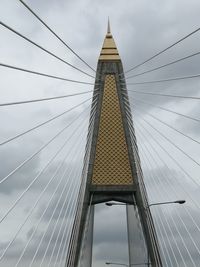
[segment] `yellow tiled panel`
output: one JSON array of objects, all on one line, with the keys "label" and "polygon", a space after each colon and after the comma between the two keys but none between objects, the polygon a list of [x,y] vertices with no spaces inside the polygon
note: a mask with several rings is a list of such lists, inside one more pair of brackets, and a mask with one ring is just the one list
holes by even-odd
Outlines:
[{"label": "yellow tiled panel", "polygon": [[105,83],[100,121],[99,131],[98,135],[96,151],[93,173],[92,182],[93,185],[131,185],[133,182],[128,154],[128,151],[122,122],[122,118],[116,86],[116,83],[114,75],[107,75],[105,79]]}]

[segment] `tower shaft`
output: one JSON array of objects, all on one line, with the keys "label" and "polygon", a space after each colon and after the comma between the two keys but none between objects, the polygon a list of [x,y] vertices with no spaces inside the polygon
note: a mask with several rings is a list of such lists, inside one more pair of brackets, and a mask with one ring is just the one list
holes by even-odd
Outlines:
[{"label": "tower shaft", "polygon": [[[91,114],[90,137],[88,134],[88,140],[86,148],[85,163],[82,178],[82,185],[79,196],[79,202],[72,232],[66,265],[68,267],[78,267],[81,259],[81,251],[83,248],[84,239],[90,236],[90,243],[92,243],[93,222],[94,214],[93,208],[97,203],[101,203],[113,200],[138,206],[137,207],[151,263],[151,266],[159,267],[162,266],[157,238],[152,217],[148,205],[148,201],[144,183],[132,118],[126,86],[122,63],[112,35],[109,26],[98,61],[92,108],[96,112]],[[91,262],[84,266],[91,267]],[[92,244],[89,248],[92,249]]]}]

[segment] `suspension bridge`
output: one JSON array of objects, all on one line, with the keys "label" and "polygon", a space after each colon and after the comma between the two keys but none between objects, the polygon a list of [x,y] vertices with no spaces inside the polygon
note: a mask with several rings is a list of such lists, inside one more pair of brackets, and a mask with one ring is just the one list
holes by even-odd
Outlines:
[{"label": "suspension bridge", "polygon": [[[73,64],[50,49],[7,24],[0,20],[0,27],[9,34],[57,61],[74,72],[77,78],[65,75],[54,75],[47,70],[43,72],[38,68],[27,68],[23,66],[0,62],[0,67],[3,75],[8,72],[10,77],[17,75],[20,84],[23,79],[39,79],[68,84],[75,89],[65,94],[49,94],[42,97],[25,98],[20,95],[15,99],[0,102],[0,107],[6,122],[1,128],[0,150],[1,156],[0,198],[1,202],[0,223],[1,240],[0,245],[0,266],[83,267],[96,266],[93,248],[95,244],[95,211],[100,206],[107,210],[109,214],[115,207],[123,210],[126,223],[127,247],[127,256],[124,262],[117,258],[103,258],[104,265],[123,266],[183,266],[187,267],[200,265],[199,175],[200,161],[198,128],[200,119],[189,111],[198,106],[199,94],[191,94],[192,90],[188,90],[188,94],[176,93],[176,83],[187,83],[190,89],[190,82],[195,80],[198,88],[200,73],[195,73],[179,76],[172,75],[158,79],[135,79],[178,64],[185,64],[199,56],[200,52],[192,52],[163,64],[149,65],[167,52],[199,34],[200,28],[193,30],[139,63],[125,70],[108,22],[108,26],[96,68],[94,67],[76,51],[30,6],[24,0],[18,0],[22,7],[54,38],[82,64]],[[22,114],[28,118],[27,122],[21,131],[7,131],[8,124],[5,112],[12,110],[16,115],[20,109]],[[29,120],[29,111],[37,110],[37,105],[50,105],[53,114],[39,114],[40,121]],[[115,212],[117,219],[112,225],[113,230],[121,219]],[[196,136],[189,131],[192,127],[197,129]],[[150,85],[156,86],[153,91],[148,89]],[[107,234],[108,241],[112,229]],[[107,218],[102,217],[106,224]]]}]

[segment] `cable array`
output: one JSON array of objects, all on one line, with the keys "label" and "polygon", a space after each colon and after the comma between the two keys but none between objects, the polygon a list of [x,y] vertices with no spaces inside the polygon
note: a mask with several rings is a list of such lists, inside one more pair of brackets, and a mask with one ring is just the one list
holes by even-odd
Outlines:
[{"label": "cable array", "polygon": [[[148,167],[148,170],[152,170],[149,172],[154,174],[151,176],[151,180],[154,181],[156,176],[156,179],[159,180],[159,185],[157,181],[156,180],[154,186],[159,187],[159,193],[162,185],[162,188],[165,192],[165,194],[169,192],[166,191],[166,187],[161,183],[167,182],[167,185],[172,188],[170,189],[175,193],[173,194],[177,195],[177,192],[172,185],[170,180],[168,180],[168,175],[167,175],[163,172],[162,172],[157,163],[157,161],[147,147],[143,144],[141,148],[143,152],[143,147],[142,149],[143,145],[145,150],[142,154],[143,157],[144,155],[146,159],[145,162],[148,162],[151,168],[149,169]],[[154,169],[150,163],[150,158],[152,162],[153,161],[157,168],[159,168],[161,174],[163,178],[163,182],[161,182],[161,179],[156,175],[155,174],[153,170],[155,170]],[[199,231],[200,229],[194,220],[188,208],[184,206],[183,205],[183,209],[184,209],[191,220],[191,221],[197,229]],[[188,251],[189,255],[191,260],[193,261],[190,253],[188,249]],[[197,246],[195,245],[196,248],[199,254],[199,250]],[[184,258],[182,254],[181,255],[181,257],[184,262]],[[163,216],[163,218],[166,218],[165,220],[167,220],[167,216]],[[181,216],[178,217],[181,219],[182,223],[183,222]],[[194,240],[192,240],[193,244],[195,244]],[[167,221],[168,227],[170,227],[168,222]],[[178,246],[179,253],[181,253],[179,248]],[[171,233],[172,233],[172,229],[170,228]],[[151,157],[147,157],[148,154]],[[176,241],[174,238],[174,242],[176,243]],[[158,154],[158,158],[160,157]],[[161,198],[164,196],[160,196]],[[141,134],[143,134],[142,131]],[[185,247],[187,248],[186,245]],[[159,214],[158,216],[160,216]],[[175,245],[177,246],[177,244]],[[172,197],[173,199],[173,196]],[[172,250],[173,252],[173,249]],[[175,255],[174,256],[175,258]]]},{"label": "cable array", "polygon": [[81,84],[88,85],[94,85],[93,83],[82,81],[75,80],[66,78],[53,75],[48,74],[46,73],[38,72],[36,71],[23,68],[12,65],[7,64],[3,63],[0,63],[0,66],[3,67],[16,70],[19,71],[20,71],[32,74],[41,76],[55,79],[64,81],[69,82]]},{"label": "cable array", "polygon": [[[18,235],[26,223],[32,215],[33,212],[49,186],[58,174],[59,170],[62,168],[64,163],[65,163],[66,159],[69,155],[69,154],[70,149],[66,154],[63,161],[59,164],[52,176],[46,185],[43,189],[36,201],[23,222],[18,229],[13,238],[8,244],[5,249],[3,253],[0,257],[0,260],[2,260],[6,254],[8,250],[16,239]],[[36,177],[39,178],[44,171],[48,169],[51,164],[64,148],[71,138],[74,137],[74,134],[79,135],[77,131],[77,130],[83,124],[78,124],[78,126],[77,126],[69,137],[59,149]],[[35,178],[24,192],[24,193],[21,194],[20,198],[18,198],[14,204],[7,212],[3,217],[1,220],[1,223],[13,209],[19,201],[24,195],[25,192],[27,192],[27,189],[31,188],[36,178]],[[24,248],[15,266],[19,266],[18,265],[22,258],[28,246],[29,245],[34,234],[32,232],[32,234],[27,244]],[[50,201],[52,200],[61,182],[66,175],[66,174],[70,177],[71,174],[66,172],[68,171],[66,169],[61,178],[61,179],[54,192],[50,199]],[[80,144],[83,142],[82,138],[78,144],[76,141],[76,147],[80,148]],[[68,193],[65,200],[65,204],[67,202],[69,207],[69,202]],[[42,218],[40,218],[38,222],[38,224],[36,228],[36,230],[41,222]],[[61,194],[56,206],[57,207],[59,202],[60,202],[62,194]],[[63,193],[66,188],[67,188],[68,184],[68,183],[64,186]],[[48,206],[43,213],[43,217],[50,204],[48,204]],[[29,266],[31,266],[34,261],[35,257],[33,257],[32,261]],[[74,188],[71,192],[71,196],[75,194],[73,194],[74,192]],[[84,132],[81,128],[81,130],[82,136]],[[74,145],[72,143],[72,150],[74,149]],[[68,188],[68,192],[70,192],[70,188]],[[53,215],[54,214],[56,209],[55,207]],[[76,186],[78,189],[78,184]],[[84,128],[86,130],[85,125]],[[63,207],[64,209],[64,205],[63,203]],[[37,255],[37,251],[36,254],[34,255]],[[80,175],[77,176],[80,177]],[[82,112],[81,115],[83,114]],[[73,181],[72,179],[71,182]],[[40,245],[38,248],[39,249]]]},{"label": "cable array", "polygon": [[[47,169],[51,164],[57,156],[63,149],[70,139],[73,137],[74,133],[74,131],[70,136],[65,142],[54,156],[54,158],[53,156],[44,167],[37,175],[32,181],[29,185],[22,193],[17,199],[14,203],[2,217],[0,220],[0,223],[6,218],[11,211],[15,208],[18,203],[22,198],[35,183]],[[1,183],[6,181],[10,176],[10,175],[11,174],[7,175],[6,180],[5,178],[1,180]],[[65,131],[68,127],[69,129],[69,125],[71,126],[72,124],[72,123],[68,125],[64,128]],[[80,115],[75,119],[77,120],[80,116]],[[11,171],[12,175],[13,175],[13,170],[12,173]],[[18,169],[16,170],[19,170],[19,166]],[[58,136],[59,135],[55,136],[58,137]],[[21,166],[21,165],[22,164],[18,165]],[[63,134],[63,129],[62,132]],[[60,135],[60,132],[59,133]],[[27,161],[26,162],[27,164]]]},{"label": "cable array", "polygon": [[[14,267],[21,266],[29,248],[33,247],[37,234],[43,229],[39,242],[35,248],[33,255],[28,266],[32,266],[38,258],[38,254],[42,247],[49,233],[50,228],[52,228],[45,251],[41,258],[39,267],[44,264],[57,266],[57,264],[65,261],[65,255],[69,248],[70,244],[70,234],[73,229],[74,224],[73,220],[77,216],[77,212],[80,208],[80,201],[82,197],[84,189],[84,179],[80,179],[83,174],[81,167],[80,161],[84,162],[84,150],[80,152],[80,148],[86,141],[87,135],[86,158],[89,154],[88,145],[91,139],[92,126],[96,109],[96,101],[98,93],[98,84],[95,84],[95,90],[56,96],[0,103],[0,107],[8,107],[18,105],[22,105],[47,101],[53,101],[93,93],[93,97],[87,99],[56,115],[30,128],[7,139],[0,143],[1,146],[8,144],[50,123],[63,117],[67,114],[72,114],[72,111],[81,107],[89,102],[93,102],[88,107],[76,115],[72,116],[64,127],[56,132],[50,139],[45,141],[37,150],[26,158],[16,167],[0,180],[0,184],[6,183],[11,177],[15,178],[19,171],[37,156],[43,157],[42,151],[48,151],[51,143],[51,148],[55,146],[53,155],[42,165],[34,177],[28,177],[31,179],[9,206],[1,215],[0,221],[0,225],[9,220],[9,216],[13,214],[14,210],[21,205],[23,199],[34,190],[36,183],[44,183],[35,198],[28,211],[17,226],[13,235],[1,250],[0,259],[1,263],[8,256],[10,251],[23,230],[30,221],[35,219],[34,217],[41,202],[45,200],[45,207],[41,215],[34,226],[33,230],[23,247],[17,260]],[[42,51],[75,70],[92,78],[96,78],[82,69],[72,64],[16,30],[3,22],[0,21],[0,25],[17,36],[21,38]],[[90,85],[94,86],[94,83],[78,80],[74,80],[11,65],[0,63],[1,68],[2,67],[40,76],[83,85]],[[94,69],[54,32],[24,1],[20,1],[40,22],[80,60],[95,73]],[[42,225],[48,211],[52,214],[45,228]],[[62,137],[65,140],[56,148],[57,140],[61,140]],[[56,212],[60,207],[55,225],[53,222]],[[44,179],[51,167],[52,169],[47,181]],[[86,113],[90,107],[90,121]],[[53,237],[56,241],[53,248],[51,250]],[[73,162],[79,162],[79,167],[73,166]],[[63,159],[59,163],[59,158],[65,153]],[[89,125],[88,134],[86,124]],[[47,253],[51,254],[47,259]],[[50,190],[53,186],[53,192]],[[72,217],[70,221],[68,216]]]},{"label": "cable array", "polygon": [[168,78],[169,79],[153,80],[149,81],[135,82],[131,83],[133,82],[127,83],[127,85],[140,85],[149,84],[162,83],[176,81],[182,80],[186,80],[190,79],[199,78],[200,76],[200,74],[195,74],[197,75],[192,75],[180,77]]},{"label": "cable array", "polygon": [[73,107],[55,116],[54,116],[51,118],[35,126],[19,134],[18,134],[15,136],[4,141],[5,142],[0,143],[0,145],[4,145],[14,140],[19,138],[20,137],[37,129],[44,125],[45,125],[53,121],[58,118],[59,118],[73,110],[79,107],[90,100],[92,99],[90,98],[86,100],[77,105],[76,105]]},{"label": "cable array", "polygon": [[138,148],[134,129],[133,124],[130,106],[128,100],[128,95],[124,92],[123,97],[124,103],[126,103],[125,107],[126,117],[127,115],[128,124],[130,132],[130,139],[132,146],[134,157],[134,163],[135,167],[134,167],[137,177],[137,187],[141,188],[139,193],[138,191],[138,195],[141,194],[141,198],[143,202],[143,206],[145,210],[145,220],[147,224],[148,231],[148,235],[146,231],[146,238],[147,238],[151,240],[152,248],[152,252],[154,255],[154,259],[157,265],[161,265],[161,259],[159,253],[158,255],[159,245],[157,238],[157,236],[153,220],[150,210],[148,208],[148,204],[149,202],[147,193],[144,182],[143,174],[140,161]]},{"label": "cable array", "polygon": [[[59,166],[43,190],[40,194],[36,201],[31,209],[23,222],[18,229],[18,230],[11,241],[9,243],[3,253],[0,257],[0,261],[1,261],[9,248],[16,239],[19,233],[25,224],[32,214],[43,195],[46,190],[51,182],[53,178],[55,178],[56,175],[59,169]],[[45,166],[42,170],[33,180],[29,185],[27,188],[14,203],[12,206],[1,219],[0,222],[1,223],[14,208],[22,198],[27,191],[28,190],[32,187],[36,180],[37,179],[44,173],[57,156],[63,149],[74,133],[70,136],[70,137],[62,146],[51,159]]]},{"label": "cable array", "polygon": [[75,96],[82,95],[94,92],[92,90],[90,91],[82,92],[73,94],[57,96],[45,98],[35,99],[20,101],[16,102],[0,103],[0,107],[5,106],[18,105],[32,103],[47,101],[58,99],[61,99]]},{"label": "cable array", "polygon": [[[136,124],[137,128],[137,132],[139,132],[141,137],[142,136],[145,140],[147,138],[152,140],[154,142],[149,142],[149,147],[152,151],[152,153],[156,155],[156,158],[159,158],[160,163],[168,170],[169,174],[171,170],[166,162],[165,163],[166,158],[162,155],[158,149],[159,147],[163,153],[164,151],[164,155],[168,157],[176,166],[180,167],[179,169],[186,180],[187,179],[193,181],[196,186],[199,186],[193,178],[181,167],[174,157],[171,156],[158,139],[159,138],[155,138],[153,134],[141,123],[137,122]],[[200,207],[199,203],[197,203],[193,196],[188,193],[184,187],[184,186],[180,180],[179,182],[178,178],[176,181],[179,187],[187,196],[192,202],[196,207],[198,210]]]},{"label": "cable array", "polygon": [[[192,157],[186,152],[181,148],[178,146],[162,132],[152,125],[152,123],[148,120],[142,117],[143,118],[139,118],[143,121],[151,128],[157,133],[171,145],[185,156],[189,158],[192,162],[198,166],[199,166],[199,163]],[[199,184],[196,179],[194,179],[174,157],[174,156],[168,153],[166,149],[163,148],[162,144],[159,144],[161,148],[162,149],[171,157],[176,164],[184,173],[189,178],[197,185],[199,186]],[[194,142],[199,143],[198,141],[192,138],[180,131],[171,126],[154,116],[155,115],[150,114],[153,118],[157,119],[160,122],[165,125],[169,128],[172,129],[182,135],[186,137]],[[151,136],[149,132],[150,137],[156,140],[152,134]],[[141,116],[141,111],[140,114]],[[138,112],[137,110],[136,112]],[[148,116],[148,113],[147,114]]]},{"label": "cable array", "polygon": [[[157,109],[161,110],[166,111],[173,114],[178,115],[181,117],[194,121],[199,123],[200,121],[200,119],[189,116],[185,114],[183,114],[179,112],[177,112],[173,110],[165,108],[161,106],[150,103],[151,102],[144,101],[140,99],[134,97],[134,102],[135,101],[137,101],[144,104],[148,106],[150,106]],[[130,99],[133,99],[131,96],[130,95]]]},{"label": "cable array", "polygon": [[138,94],[150,95],[157,96],[175,98],[185,99],[200,100],[200,97],[190,96],[174,95],[168,94],[156,93],[147,91],[149,92],[146,92],[134,90],[128,90],[128,91]]},{"label": "cable array", "polygon": [[[159,230],[164,232],[165,238],[166,239],[168,244],[165,243],[165,248],[167,252],[169,262],[173,267],[173,261],[172,261],[173,259],[178,267],[180,260],[177,259],[177,255],[175,254],[170,240],[169,239],[168,235],[167,230],[169,230],[173,237],[174,233],[170,225],[168,220],[164,214],[161,217],[160,213],[162,213],[162,210],[160,210],[160,212],[157,212],[157,220],[159,220],[161,224],[162,230],[158,224],[158,226]],[[157,182],[156,179],[158,180],[158,177],[155,173],[156,172],[152,171],[153,169],[152,165],[149,159],[150,158],[146,156],[147,154],[147,150],[145,150],[142,154],[143,158],[145,154],[145,158],[144,161],[146,167],[149,170],[151,170],[150,173],[152,172],[152,175],[150,175],[152,181],[154,186],[158,189],[158,181]],[[186,262],[182,253],[175,239],[173,238],[173,240],[178,250],[182,261],[185,266]],[[192,262],[193,263],[194,263],[193,258],[192,260],[191,254],[187,248],[187,247],[183,239],[182,239],[184,246],[187,250],[189,256]],[[176,230],[177,230],[180,237],[182,237],[181,236],[180,232],[176,226]],[[167,178],[165,174],[163,177],[163,178]],[[159,181],[159,186],[161,186],[160,182],[160,178]],[[161,198],[163,197],[161,196],[163,195],[159,194]],[[162,184],[162,189],[164,188]],[[147,155],[151,155],[151,156],[153,155],[149,154]],[[162,219],[163,216],[164,220]]]},{"label": "cable array", "polygon": [[[64,217],[65,219],[67,214],[71,197],[75,195],[74,188],[71,188],[73,183],[73,182],[72,178],[71,180],[69,179],[72,174],[73,168],[69,171],[69,167],[67,166],[64,171],[60,179],[59,183],[56,187],[54,192],[49,201],[48,205],[43,212],[34,230],[31,235],[18,260],[15,266],[16,267],[17,267],[23,256],[34,235],[35,235],[38,228],[46,212],[49,207],[51,202],[61,183],[66,176],[68,176],[68,179],[65,185],[62,189],[62,191],[60,195],[59,193],[59,198],[56,205],[55,206],[48,224],[44,233],[43,234],[39,244],[32,259],[32,261],[29,266],[31,266],[34,261],[38,251],[41,246],[42,242],[44,239],[45,235],[47,232],[52,221],[52,219],[64,194],[64,192],[66,193],[65,199],[62,205],[62,209],[65,207],[66,209],[66,211]],[[72,144],[61,163],[59,165],[56,170],[56,171],[55,175],[61,168],[65,163],[67,158],[69,158],[69,150],[70,152],[74,150],[75,154],[71,157],[73,158],[75,155],[75,157],[79,156],[77,152],[77,148],[79,148],[83,140],[80,138],[79,142],[76,142],[75,147],[73,143]],[[41,266],[46,254],[47,249],[48,250],[49,244],[42,259]],[[82,135],[84,136],[85,135],[83,129],[80,128],[80,123],[78,126],[81,130]],[[56,224],[59,220],[62,212],[60,211]],[[53,230],[50,241],[51,240],[53,235],[55,231],[54,232]],[[71,205],[70,207],[71,211],[74,205]],[[77,130],[73,131],[73,132],[71,136],[73,136],[75,131]],[[69,191],[71,195],[69,199]],[[59,230],[59,234],[61,232],[60,231],[61,227]],[[76,176],[80,178],[80,175]],[[64,234],[63,236],[62,240],[63,242]],[[64,206],[66,205],[66,204],[67,202],[67,207]],[[55,224],[54,226],[54,230],[55,230]],[[78,135],[79,135],[78,131],[76,134],[78,133]],[[76,188],[78,185],[77,183]],[[63,219],[62,224],[64,221]],[[84,129],[85,131],[85,126]],[[67,193],[66,191],[67,188]]]},{"label": "cable array", "polygon": [[53,32],[53,29],[46,24],[30,7],[30,6],[26,5],[28,4],[21,0],[19,0],[24,6],[25,8],[31,12],[34,17],[42,23],[42,25],[46,27],[59,41],[61,41],[62,44],[66,47],[80,60],[88,67],[93,71],[95,72],[95,70],[82,58],[73,50],[75,49],[73,49],[62,39],[58,35],[54,30]]},{"label": "cable array", "polygon": [[4,27],[18,36],[22,38],[32,44],[40,49],[44,52],[50,55],[60,61],[64,63],[74,69],[90,77],[94,78],[95,77],[87,73],[75,66],[71,64],[65,60],[56,55],[50,51],[46,49],[37,43],[33,41],[27,37],[17,31],[1,21],[0,20],[0,25]]},{"label": "cable array", "polygon": [[[48,230],[53,218],[56,211],[58,207],[58,205],[61,200],[61,199],[64,195],[64,193],[66,194],[65,199],[63,203],[59,212],[58,218],[57,219],[56,224],[54,224],[53,230],[51,234],[50,240],[49,241],[42,259],[41,264],[42,264],[46,255],[46,253],[48,250],[50,243],[50,242],[52,238],[61,214],[65,205],[67,202],[68,200],[68,208],[69,206],[70,201],[69,194],[70,192],[72,197],[74,193],[74,190],[70,187],[72,187],[72,180],[71,182],[71,186],[69,186],[69,182],[70,182],[68,179],[68,183],[66,183],[59,197],[59,199],[56,206],[55,207],[54,211],[52,213],[48,223],[46,227],[46,231],[44,231],[33,257],[32,260],[29,265],[31,267],[34,262],[38,252],[41,246],[42,242],[44,239],[45,235]],[[67,174],[65,170],[61,179]],[[69,172],[68,175],[69,178],[72,174],[72,172]],[[67,192],[64,191],[67,189]]]},{"label": "cable array", "polygon": [[[191,201],[192,205],[199,210],[200,206],[194,195],[185,188],[184,180],[176,178],[177,174],[169,167],[166,161],[166,157],[170,159],[173,164],[178,168],[185,178],[185,183],[190,183],[190,180],[197,188],[200,185],[198,177],[194,178],[185,168],[176,157],[176,156],[169,152],[168,143],[189,159],[195,164],[199,165],[195,158],[191,159],[190,155],[167,136],[167,132],[159,129],[161,126],[167,128],[190,141],[199,145],[200,143],[196,138],[194,138],[168,123],[159,117],[159,113],[153,113],[144,108],[142,104],[158,109],[169,112],[177,116],[183,117],[198,122],[200,120],[181,113],[167,109],[139,98],[132,97],[130,94],[126,100],[126,91],[124,88],[125,107],[129,108],[129,100],[130,98],[132,111],[136,128],[136,132],[139,142],[139,151],[143,167],[146,186],[148,190],[148,194],[152,202],[158,202],[167,201],[166,196],[173,200],[180,199],[181,194],[186,196],[187,201]],[[182,210],[178,209],[178,213],[173,214],[170,208],[155,207],[154,220],[161,245],[161,250],[163,261],[168,266],[188,266],[189,263],[192,266],[197,266],[196,262],[193,258],[191,251],[192,246],[199,257],[200,251],[198,244],[194,238],[193,233],[197,231],[200,235],[200,219],[196,218],[189,207],[185,205]],[[147,97],[153,95],[171,97],[171,96],[158,93],[148,92],[142,92],[137,89],[132,91],[141,95],[144,93]],[[191,243],[191,247],[188,246],[183,236],[183,230],[188,237]],[[197,97],[188,97],[177,95],[177,98],[189,100]],[[131,124],[132,119],[131,114],[127,112],[128,120]],[[176,222],[179,221],[180,225],[183,229],[181,232]],[[185,222],[185,216],[190,220]],[[163,169],[160,164],[166,167]],[[165,140],[166,145],[162,145]],[[168,238],[170,234],[172,240]],[[142,124],[143,121],[147,127]],[[152,141],[156,144],[151,144]],[[138,115],[136,118],[134,114]],[[160,125],[155,124],[154,121]],[[162,153],[159,152],[161,148]],[[153,162],[155,166],[150,163]],[[127,90],[131,92],[132,90]]]},{"label": "cable array", "polygon": [[200,52],[195,52],[197,53],[194,53],[190,55],[183,57],[174,61],[172,61],[170,62],[159,66],[148,70],[140,73],[134,74],[136,75],[132,75],[126,78],[127,79],[134,78],[148,73],[155,72],[153,71],[159,70],[166,67],[170,66],[185,60],[193,57],[196,56],[200,55]]},{"label": "cable array", "polygon": [[155,58],[167,51],[178,44],[190,37],[196,33],[199,32],[200,28],[199,26],[198,28],[186,35],[170,45],[165,48],[159,52],[150,57],[142,62],[133,67],[126,71],[124,72],[127,73],[128,73],[137,68],[141,66]]},{"label": "cable array", "polygon": [[[187,138],[192,141],[195,142],[195,143],[200,145],[200,141],[197,140],[188,135],[181,131],[169,124],[155,116],[151,113],[147,112],[145,114],[157,121],[158,121],[162,124],[166,126],[176,132]],[[140,110],[141,107],[140,106],[136,105],[137,109],[139,107]],[[141,111],[140,114],[141,115],[142,115]],[[138,113],[138,110],[137,111]]]},{"label": "cable array", "polygon": [[[0,226],[4,222],[9,219],[9,215],[13,213],[16,207],[20,206],[22,200],[26,195],[31,193],[36,183],[45,183],[40,189],[38,194],[31,205],[27,213],[21,220],[9,242],[1,250],[0,259],[1,263],[9,254],[8,254],[17,239],[30,220],[35,220],[34,216],[41,201],[44,201],[46,197],[49,198],[47,202],[45,201],[45,208],[42,213],[42,216],[38,219],[33,231],[22,250],[16,262],[15,266],[21,265],[26,255],[27,251],[34,243],[34,238],[42,228],[43,232],[34,252],[33,256],[28,266],[34,265],[38,257],[38,253],[41,249],[45,239],[49,233],[51,227],[53,229],[44,252],[41,258],[39,267],[44,264],[56,266],[65,260],[64,256],[69,248],[70,236],[73,226],[73,221],[80,206],[79,202],[82,197],[84,187],[81,178],[81,164],[77,170],[73,164],[69,167],[68,162],[70,163],[83,161],[84,151],[80,154],[80,147],[85,142],[87,131],[86,125],[79,121],[81,117],[86,116],[87,106],[78,116],[74,115],[64,127],[48,140],[32,154],[25,159],[9,173],[0,180],[0,184],[5,183],[12,176],[16,176],[19,170],[25,166],[37,156],[41,156],[42,152],[48,149],[50,144],[55,145],[57,140],[62,138],[67,134],[63,143],[59,147],[55,149],[54,153],[31,180],[3,214],[0,219]],[[94,92],[92,100],[91,114],[89,125],[88,138],[91,138],[92,125],[96,108],[97,84],[95,84],[95,91],[89,91],[77,93],[19,101],[15,101],[4,103],[0,103],[0,107],[5,107],[17,105],[21,105],[46,101],[52,101],[86,94]],[[65,115],[91,101],[91,97],[62,112],[22,132],[2,142],[1,146],[12,142],[60,118],[63,118]],[[0,21],[0,25],[44,52],[70,67],[94,79],[94,76],[73,65],[64,59],[29,38],[21,33]],[[19,67],[17,66],[0,63],[1,67],[7,68],[32,74],[64,81],[69,82],[93,86],[94,84],[86,81],[74,80],[70,79]],[[96,72],[92,67],[69,46],[23,1],[19,1],[58,39],[78,58],[93,71]],[[51,217],[47,225],[43,228],[42,224],[48,210],[51,212]],[[61,162],[57,164],[58,159],[64,152],[64,150],[68,150]],[[57,219],[53,227],[52,226],[55,214],[60,206]],[[47,181],[43,181],[45,176],[51,167],[52,169]],[[56,241],[51,251],[52,240],[54,237]],[[72,217],[71,222],[67,220],[69,215]],[[58,242],[62,233],[62,237],[60,245]],[[53,192],[48,190],[54,186]],[[50,252],[50,256],[48,259],[46,254]],[[88,123],[88,117],[83,119]],[[71,147],[67,148],[70,142]]]},{"label": "cable array", "polygon": [[[58,191],[59,187],[63,181],[63,180],[65,177],[65,175],[62,175],[62,176],[53,193],[54,194],[52,194],[47,206],[46,207],[36,225],[35,228],[32,233],[23,250],[15,266],[16,267],[17,267],[22,258],[34,235],[35,235],[38,228],[41,222],[44,217],[44,216],[46,213],[46,212],[50,206],[51,203],[55,195]],[[67,153],[67,155],[59,166],[58,170],[61,169],[61,168],[64,164],[66,160],[69,155],[69,153]],[[66,171],[69,169],[67,168],[66,167],[64,174],[66,174]],[[56,210],[55,208],[54,210]],[[64,188],[65,190],[65,187]]]}]

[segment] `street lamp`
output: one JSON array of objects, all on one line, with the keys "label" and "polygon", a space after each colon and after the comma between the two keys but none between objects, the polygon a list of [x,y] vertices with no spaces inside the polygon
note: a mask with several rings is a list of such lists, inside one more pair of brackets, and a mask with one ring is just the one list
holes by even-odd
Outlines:
[{"label": "street lamp", "polygon": [[[162,205],[171,204],[183,204],[187,201],[185,200],[175,200],[175,201],[159,202],[155,203],[151,203],[144,209],[146,210],[150,208],[152,206]],[[140,266],[145,265],[150,266],[151,263],[150,262],[146,263],[131,264],[127,265],[129,264],[118,263],[110,262],[106,262],[106,265],[112,265],[110,264],[124,266],[128,267],[135,266]],[[127,206],[128,205],[132,205],[132,203],[120,203],[110,202],[106,202],[105,205],[110,206],[119,205],[123,205]],[[149,254],[148,256],[148,262],[149,260]]]},{"label": "street lamp", "polygon": [[130,205],[135,205],[136,204],[135,201],[131,201],[133,202],[124,203],[118,202],[106,202],[105,205],[110,206],[112,206],[117,205],[117,206],[121,205],[125,206]]},{"label": "street lamp", "polygon": [[107,265],[117,265],[129,267],[129,266],[130,265],[121,263],[109,262],[104,263]]},{"label": "street lamp", "polygon": [[122,203],[108,202],[106,202],[105,205],[110,206],[111,206],[118,205],[116,206],[121,205],[128,205],[130,204]]},{"label": "street lamp", "polygon": [[[152,206],[160,205],[171,204],[183,204],[187,201],[185,200],[176,200],[176,201],[160,202],[156,203],[152,203],[147,206],[147,208],[148,208]],[[107,202],[104,204],[108,206],[121,205],[133,205],[130,203],[119,203],[111,202]]]},{"label": "street lamp", "polygon": [[177,201],[173,201],[163,202],[153,203],[149,204],[147,208],[151,207],[152,206],[160,205],[171,204],[183,204],[187,201],[185,200],[175,200]]},{"label": "street lamp", "polygon": [[139,266],[148,265],[148,263],[134,263],[129,265],[127,264],[121,263],[109,262],[104,263],[107,265],[113,265],[124,266],[128,267],[135,266]]}]

